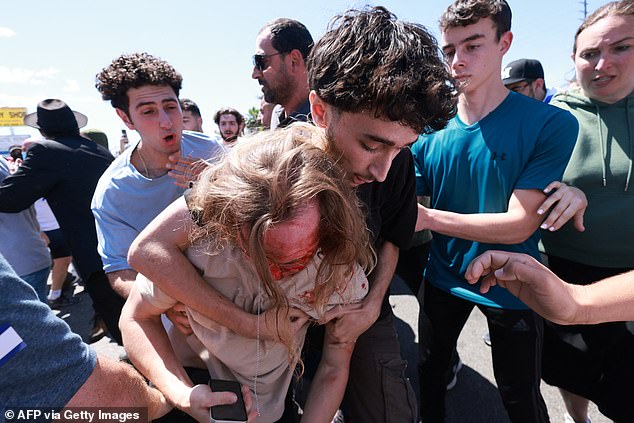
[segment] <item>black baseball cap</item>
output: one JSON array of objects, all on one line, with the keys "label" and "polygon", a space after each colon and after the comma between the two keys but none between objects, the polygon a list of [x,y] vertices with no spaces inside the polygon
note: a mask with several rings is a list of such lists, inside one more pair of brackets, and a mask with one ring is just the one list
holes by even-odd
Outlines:
[{"label": "black baseball cap", "polygon": [[519,59],[508,64],[502,71],[503,84],[507,85],[526,80],[535,80],[539,78],[544,79],[544,73],[542,65],[538,60],[530,59]]}]

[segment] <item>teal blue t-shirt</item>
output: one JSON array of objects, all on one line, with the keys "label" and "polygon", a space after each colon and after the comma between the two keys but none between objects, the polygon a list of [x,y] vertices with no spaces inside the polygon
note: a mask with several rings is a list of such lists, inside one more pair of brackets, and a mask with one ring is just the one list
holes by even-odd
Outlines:
[{"label": "teal blue t-shirt", "polygon": [[[411,149],[416,166],[417,194],[431,196],[431,208],[465,214],[506,212],[511,195],[515,189],[544,189],[551,181],[560,180],[573,150],[578,130],[577,121],[570,113],[519,94],[511,92],[500,105],[480,121],[468,126],[456,116],[445,129],[429,135],[421,135]],[[487,244],[434,233],[430,255],[424,279],[437,287],[469,301],[488,306],[512,309],[528,308],[504,288],[494,287],[486,294],[479,293],[479,285],[468,285],[463,276],[469,263],[478,255],[490,249],[494,249],[526,253],[539,260],[538,242],[540,235],[538,230],[523,243],[514,245]]]}]

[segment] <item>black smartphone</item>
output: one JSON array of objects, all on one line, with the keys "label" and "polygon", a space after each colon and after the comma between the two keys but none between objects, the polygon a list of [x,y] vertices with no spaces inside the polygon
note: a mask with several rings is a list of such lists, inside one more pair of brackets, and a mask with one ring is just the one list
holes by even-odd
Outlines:
[{"label": "black smartphone", "polygon": [[237,401],[232,404],[214,406],[210,408],[210,416],[212,422],[221,423],[226,423],[247,422],[248,419],[245,405],[241,390],[241,386],[239,382],[235,381],[215,379],[211,379],[209,382],[212,392],[225,392],[227,391],[235,393],[237,397]]}]

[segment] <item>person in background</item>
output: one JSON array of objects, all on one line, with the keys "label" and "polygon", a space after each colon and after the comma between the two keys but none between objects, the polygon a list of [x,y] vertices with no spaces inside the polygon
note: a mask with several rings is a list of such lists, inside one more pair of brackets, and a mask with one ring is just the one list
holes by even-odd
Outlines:
[{"label": "person in background", "polygon": [[272,114],[270,129],[286,126],[295,121],[308,121],[310,113],[309,92],[306,61],[313,45],[312,36],[303,24],[295,20],[284,18],[280,18],[268,23],[260,29],[256,39],[256,51],[253,57],[253,65],[252,78],[257,79],[262,88],[263,98],[267,102],[275,105]]},{"label": "person in background", "polygon": [[108,150],[109,148],[109,143],[107,135],[102,131],[98,129],[85,129],[80,132],[82,136],[90,139],[94,142]]},{"label": "person in background", "polygon": [[503,84],[510,90],[527,96],[548,104],[557,91],[551,88],[547,88],[544,77],[544,71],[542,65],[538,60],[530,59],[519,59],[508,64],[502,71]]},{"label": "person in background", "polygon": [[236,109],[230,108],[222,108],[216,112],[214,116],[214,121],[218,126],[219,131],[225,146],[230,146],[241,136],[243,136],[244,124],[244,117]]},{"label": "person in background", "polygon": [[273,109],[275,105],[271,103],[268,103],[262,96],[261,100],[258,114],[257,119],[263,130],[270,129],[272,114]]},{"label": "person in background", "polygon": [[[542,242],[550,268],[559,278],[574,284],[585,285],[634,269],[634,225],[625,217],[634,213],[634,198],[631,185],[634,148],[634,0],[609,2],[588,16],[575,35],[572,55],[579,87],[555,95],[551,104],[568,111],[579,121],[580,130],[572,156],[562,179],[571,188],[583,191],[589,201],[584,217],[584,231],[580,232],[568,224],[556,232],[544,234]],[[634,396],[634,321],[585,326],[563,326],[547,323],[544,330],[543,380],[560,388],[568,413],[566,421],[584,423],[588,421],[588,400],[593,401],[604,415],[618,422],[634,421],[634,408],[631,403]],[[557,182],[546,189],[559,188]]]},{"label": "person in background", "polygon": [[40,198],[46,199],[65,235],[73,257],[75,267],[93,301],[93,306],[97,314],[95,330],[99,330],[99,318],[103,320],[112,336],[120,341],[117,308],[122,308],[123,302],[112,289],[102,269],[102,263],[97,250],[97,239],[94,219],[90,211],[90,202],[99,178],[114,158],[108,150],[80,135],[79,129],[87,124],[87,116],[73,110],[60,99],[45,99],[38,104],[37,111],[26,116],[24,124],[38,129],[45,139],[30,146],[25,160],[15,173],[4,180],[0,185],[0,212],[15,213],[29,208]]},{"label": "person in background", "polygon": [[[0,213],[0,255],[4,256],[16,273],[35,290],[40,301],[46,303],[47,280],[51,265],[51,259],[45,241],[40,235],[40,229],[37,219],[35,209],[31,206],[17,213]],[[0,183],[10,175],[10,165],[4,158],[0,156]]]},{"label": "person in background", "polygon": [[183,118],[183,130],[193,131],[203,133],[202,125],[203,121],[201,113],[199,108],[196,103],[191,100],[186,98],[181,98],[180,102]]}]

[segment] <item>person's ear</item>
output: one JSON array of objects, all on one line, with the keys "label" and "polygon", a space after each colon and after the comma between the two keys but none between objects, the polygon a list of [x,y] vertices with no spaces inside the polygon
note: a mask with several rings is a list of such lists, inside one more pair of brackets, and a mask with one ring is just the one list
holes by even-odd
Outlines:
[{"label": "person's ear", "polygon": [[126,113],[126,112],[121,109],[117,108],[115,108],[115,110],[117,114],[128,128],[128,129],[132,130],[136,130],[135,129],[134,125],[129,117]]},{"label": "person's ear", "polygon": [[291,67],[294,71],[297,70],[304,70],[305,68],[305,62],[303,57],[301,53],[298,49],[293,49],[289,54],[288,52],[288,56],[290,59],[291,63]]},{"label": "person's ear", "polygon": [[331,106],[329,105],[320,98],[313,89],[309,94],[309,98],[311,109],[311,115],[312,119],[316,126],[323,128],[327,128],[330,117],[331,109],[330,111]]},{"label": "person's ear", "polygon": [[513,33],[510,31],[508,31],[501,35],[499,43],[501,54],[504,55],[507,53],[511,46],[513,38]]}]

